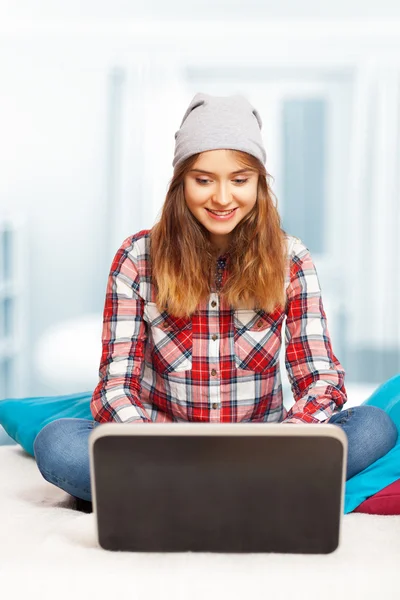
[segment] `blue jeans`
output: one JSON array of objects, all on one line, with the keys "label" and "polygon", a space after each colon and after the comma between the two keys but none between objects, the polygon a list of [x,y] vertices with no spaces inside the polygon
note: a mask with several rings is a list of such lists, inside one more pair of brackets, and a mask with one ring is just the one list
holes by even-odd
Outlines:
[{"label": "blue jeans", "polygon": [[[101,424],[91,420],[75,418],[65,418],[56,420],[46,425],[38,434],[34,443],[34,453],[39,470],[46,480],[74,496],[91,502],[91,494],[88,438],[92,429]],[[396,426],[389,416],[383,409],[373,406],[366,406],[362,405],[344,410],[332,416],[327,422],[337,425],[345,431],[348,439],[348,458],[346,479],[349,479],[389,452],[396,443],[398,434]]]}]

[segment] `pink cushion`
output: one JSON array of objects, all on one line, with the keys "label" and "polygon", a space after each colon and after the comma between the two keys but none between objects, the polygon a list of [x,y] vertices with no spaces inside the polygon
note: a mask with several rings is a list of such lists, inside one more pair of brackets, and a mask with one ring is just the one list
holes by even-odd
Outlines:
[{"label": "pink cushion", "polygon": [[399,479],[364,501],[352,512],[386,515],[400,515],[400,479]]}]

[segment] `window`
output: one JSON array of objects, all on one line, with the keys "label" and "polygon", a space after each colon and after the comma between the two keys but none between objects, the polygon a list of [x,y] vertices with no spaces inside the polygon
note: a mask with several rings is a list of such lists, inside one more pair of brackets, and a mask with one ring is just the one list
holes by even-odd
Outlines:
[{"label": "window", "polygon": [[290,233],[306,241],[311,253],[324,254],[326,250],[325,243],[326,238],[325,207],[327,203],[325,195],[326,161],[325,153],[326,119],[326,103],[324,99],[310,98],[312,99],[288,99],[283,101],[282,106],[282,190],[284,202],[284,208],[282,218],[283,228]]},{"label": "window", "polygon": [[22,249],[26,237],[22,218],[10,217],[0,218],[0,399],[12,396],[24,396],[27,388],[27,376],[26,345],[27,331],[25,314],[27,301],[26,294],[22,294],[24,278],[22,271],[26,263],[26,252]]}]

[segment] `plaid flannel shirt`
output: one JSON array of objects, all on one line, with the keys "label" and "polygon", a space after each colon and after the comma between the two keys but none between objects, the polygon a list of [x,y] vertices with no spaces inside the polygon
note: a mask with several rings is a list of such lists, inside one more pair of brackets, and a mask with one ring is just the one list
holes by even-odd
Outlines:
[{"label": "plaid flannel shirt", "polygon": [[[200,304],[191,318],[178,318],[157,309],[149,262],[149,229],[126,238],[114,257],[108,277],[103,317],[102,348],[98,382],[91,399],[91,413],[98,422],[254,422],[315,423],[322,422],[341,409],[347,399],[344,384],[344,370],[333,352],[328,331],[318,276],[309,251],[299,238],[285,234],[288,249],[285,286],[287,297],[286,310],[276,309],[270,314],[262,310],[231,309],[217,292],[227,278],[226,255],[219,257],[215,282],[208,299]],[[288,412],[284,407],[279,359],[283,322],[285,322],[285,363],[294,398],[294,404]]]}]

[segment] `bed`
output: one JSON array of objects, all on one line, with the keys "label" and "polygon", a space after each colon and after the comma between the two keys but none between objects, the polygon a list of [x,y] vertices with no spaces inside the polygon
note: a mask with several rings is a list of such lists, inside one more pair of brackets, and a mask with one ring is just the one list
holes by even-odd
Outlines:
[{"label": "bed", "polygon": [[0,510],[2,517],[0,540],[0,583],[3,597],[38,599],[90,598],[147,599],[199,599],[244,598],[303,599],[371,598],[382,597],[388,600],[399,598],[400,594],[397,572],[400,556],[400,516],[377,516],[355,513],[344,515],[341,541],[337,550],[329,555],[229,554],[187,553],[169,554],[115,553],[102,550],[97,543],[94,516],[77,510],[72,497],[43,479],[33,458],[17,444],[0,446]]}]

